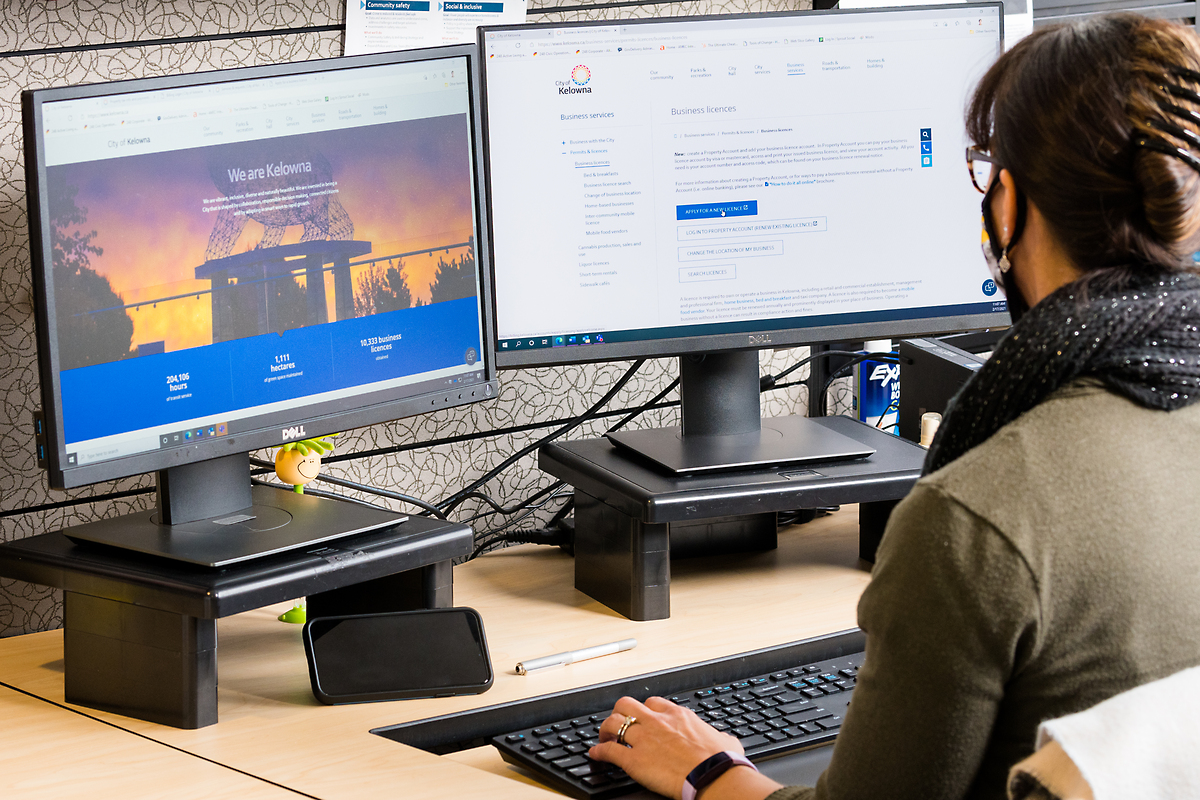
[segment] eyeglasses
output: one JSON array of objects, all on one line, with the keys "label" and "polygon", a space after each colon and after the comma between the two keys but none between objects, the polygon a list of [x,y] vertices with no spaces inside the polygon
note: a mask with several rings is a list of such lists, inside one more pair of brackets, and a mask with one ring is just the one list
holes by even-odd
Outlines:
[{"label": "eyeglasses", "polygon": [[973,185],[981,193],[986,194],[990,183],[993,166],[998,169],[1004,168],[994,157],[975,147],[967,147],[965,154],[967,164]]}]

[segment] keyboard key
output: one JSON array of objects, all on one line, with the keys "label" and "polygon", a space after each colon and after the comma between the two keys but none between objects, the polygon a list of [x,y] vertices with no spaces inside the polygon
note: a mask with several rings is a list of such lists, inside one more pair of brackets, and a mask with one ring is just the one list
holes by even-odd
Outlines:
[{"label": "keyboard key", "polygon": [[773,681],[780,682],[785,680],[788,676],[788,672],[775,672],[770,677]]},{"label": "keyboard key", "polygon": [[812,687],[803,690],[801,693],[811,698],[819,698],[825,696],[825,693],[819,689]]},{"label": "keyboard key", "polygon": [[561,743],[557,737],[548,737],[540,740],[540,744],[544,747],[549,748],[554,748],[559,747]]},{"label": "keyboard key", "polygon": [[695,692],[694,696],[699,699],[711,697],[715,695],[715,691],[712,689],[706,689]]},{"label": "keyboard key", "polygon": [[613,779],[609,773],[600,773],[598,774],[593,774],[583,777],[582,782],[591,787],[596,787],[603,786],[612,782]]},{"label": "keyboard key", "polygon": [[740,727],[748,724],[748,720],[741,716],[733,716],[727,718],[724,722],[733,727]]},{"label": "keyboard key", "polygon": [[577,778],[582,778],[594,774],[595,770],[593,761],[579,766],[572,767],[567,770],[568,773]]},{"label": "keyboard key", "polygon": [[749,726],[752,731],[760,733],[765,733],[773,729],[770,726],[764,723],[753,723]]},{"label": "keyboard key", "polygon": [[839,693],[843,691],[843,689],[835,684],[829,683],[831,684],[824,684],[819,688],[827,694],[835,694]]},{"label": "keyboard key", "polygon": [[837,676],[827,673],[823,673],[820,677],[827,682],[833,682],[837,680]]},{"label": "keyboard key", "polygon": [[745,702],[753,699],[753,695],[749,692],[738,692],[731,696],[739,702]]},{"label": "keyboard key", "polygon": [[814,705],[811,700],[804,699],[796,702],[780,705],[777,710],[778,710],[785,714],[788,714],[814,707]]},{"label": "keyboard key", "polygon": [[[782,701],[778,699],[781,695],[777,695],[773,696],[765,697],[755,701],[757,708],[770,708],[774,706],[779,705]],[[788,694],[795,699],[798,696]]]},{"label": "keyboard key", "polygon": [[802,680],[795,680],[797,681],[792,681],[785,684],[787,688],[799,691],[807,687],[807,684]]},{"label": "keyboard key", "polygon": [[549,762],[566,757],[568,754],[566,750],[562,748],[544,749],[537,754],[537,758]]},{"label": "keyboard key", "polygon": [[798,727],[808,733],[818,733],[823,729],[813,722],[806,722],[799,725]]},{"label": "keyboard key", "polygon": [[608,715],[606,714],[594,714],[589,717],[590,722],[598,725],[606,719]]},{"label": "keyboard key", "polygon": [[808,711],[785,716],[784,719],[792,724],[799,724],[812,721],[819,718],[830,716],[828,712],[822,708],[813,708]]},{"label": "keyboard key", "polygon": [[777,730],[765,734],[767,739],[773,742],[777,742],[784,741],[789,738],[784,734]]},{"label": "keyboard key", "polygon": [[719,731],[723,732],[727,731],[732,727],[727,721],[723,720],[718,720],[711,723],[711,727]]},{"label": "keyboard key", "polygon": [[847,691],[853,688],[856,682],[852,680],[843,679],[836,681],[836,685]]},{"label": "keyboard key", "polygon": [[574,733],[565,733],[558,736],[559,741],[563,744],[570,744],[579,741],[580,737]]},{"label": "keyboard key", "polygon": [[577,719],[571,720],[571,725],[575,728],[580,728],[592,725],[591,722],[588,718],[579,718]]},{"label": "keyboard key", "polygon": [[736,691],[747,689],[752,685],[749,681],[739,681],[731,684],[732,688]]},{"label": "keyboard key", "polygon": [[704,700],[699,703],[699,707],[706,710],[714,710],[722,707],[721,703],[716,700]]},{"label": "keyboard key", "polygon": [[836,730],[840,728],[842,723],[842,716],[834,716],[817,720],[815,723],[825,730]]},{"label": "keyboard key", "polygon": [[722,707],[734,706],[739,705],[739,701],[732,696],[727,696],[723,697],[720,697],[718,701]]},{"label": "keyboard key", "polygon": [[579,742],[566,745],[564,749],[569,753],[574,754],[581,754],[587,752],[591,747]]},{"label": "keyboard key", "polygon": [[811,676],[804,679],[804,683],[808,684],[810,686],[818,686],[824,681],[819,677],[815,676]]},{"label": "keyboard key", "polygon": [[669,698],[672,702],[678,705],[685,706],[692,702],[692,698],[680,696],[673,696]]},{"label": "keyboard key", "polygon": [[541,737],[545,736],[554,732],[552,727],[541,727],[533,729],[532,733],[534,736]]},{"label": "keyboard key", "polygon": [[560,723],[555,723],[551,726],[555,732],[559,732],[568,730],[572,727],[570,722],[558,722]]},{"label": "keyboard key", "polygon": [[754,748],[763,746],[770,741],[763,735],[753,735],[753,736],[740,740],[740,743],[746,751],[750,751]]},{"label": "keyboard key", "polygon": [[839,670],[839,674],[847,678],[855,678],[856,676],[857,670],[853,668],[846,668]]},{"label": "keyboard key", "polygon": [[757,698],[763,698],[784,691],[784,687],[776,684],[773,685],[759,686],[752,689],[750,693]]},{"label": "keyboard key", "polygon": [[778,718],[782,716],[782,713],[774,709],[765,709],[761,711],[761,716],[769,720]]},{"label": "keyboard key", "polygon": [[715,720],[719,720],[726,719],[730,716],[723,711],[719,710],[716,710],[709,712],[707,716],[710,721]]},{"label": "keyboard key", "polygon": [[723,686],[714,687],[713,691],[718,695],[722,695],[730,693],[734,691],[733,687],[728,685],[721,685]]},{"label": "keyboard key", "polygon": [[813,665],[808,665],[803,668],[803,671],[810,674],[817,673],[821,671],[820,667]]},{"label": "keyboard key", "polygon": [[748,713],[743,715],[747,722],[752,723],[763,722],[767,718],[757,713]]},{"label": "keyboard key", "polygon": [[758,677],[750,679],[749,683],[753,686],[761,686],[768,683],[768,679],[764,677]]},{"label": "keyboard key", "polygon": [[564,770],[588,763],[588,761],[583,755],[569,755],[569,756],[555,760],[552,762],[555,767]]},{"label": "keyboard key", "polygon": [[780,703],[790,703],[800,699],[799,695],[791,691],[784,691],[775,695],[771,698],[763,698],[766,699],[771,699]]},{"label": "keyboard key", "polygon": [[805,668],[796,668],[788,671],[789,675],[794,677],[801,676],[805,674]]},{"label": "keyboard key", "polygon": [[731,732],[740,739],[755,735],[753,731],[747,726],[742,726],[733,729]]},{"label": "keyboard key", "polygon": [[521,745],[521,750],[533,754],[537,753],[544,749],[545,749],[542,745],[536,742],[527,742]]},{"label": "keyboard key", "polygon": [[517,733],[506,735],[505,740],[506,742],[511,743],[519,742],[525,740],[525,735]]}]

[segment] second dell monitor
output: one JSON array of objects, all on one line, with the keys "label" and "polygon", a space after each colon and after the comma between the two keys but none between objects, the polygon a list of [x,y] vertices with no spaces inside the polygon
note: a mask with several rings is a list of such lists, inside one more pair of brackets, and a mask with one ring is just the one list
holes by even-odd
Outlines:
[{"label": "second dell monitor", "polygon": [[498,362],[502,366],[576,362],[938,332],[1006,323],[1005,305],[980,256],[979,199],[963,167],[963,111],[968,92],[1002,49],[1000,3],[935,8],[656,20],[492,29],[482,32],[492,210]]}]

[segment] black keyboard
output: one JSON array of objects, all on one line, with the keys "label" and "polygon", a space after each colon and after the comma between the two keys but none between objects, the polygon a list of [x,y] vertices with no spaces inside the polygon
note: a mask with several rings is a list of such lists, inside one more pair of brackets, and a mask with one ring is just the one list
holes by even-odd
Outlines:
[{"label": "black keyboard", "polygon": [[[736,681],[672,694],[668,699],[689,708],[714,727],[737,736],[751,761],[828,743],[835,738],[851,696],[862,654],[817,662]],[[610,764],[591,760],[585,753],[598,741],[598,726],[611,712],[611,707],[597,712],[493,737],[492,742],[505,761],[526,768],[552,788],[580,800],[602,800],[635,791],[639,787],[626,773]]]}]

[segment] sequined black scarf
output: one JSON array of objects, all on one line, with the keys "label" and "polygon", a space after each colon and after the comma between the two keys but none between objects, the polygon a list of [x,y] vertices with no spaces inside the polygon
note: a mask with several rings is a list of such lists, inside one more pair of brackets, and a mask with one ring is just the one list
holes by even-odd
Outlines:
[{"label": "sequined black scarf", "polygon": [[925,462],[924,474],[935,471],[991,437],[998,430],[1044,400],[1058,388],[1081,376],[1095,376],[1116,392],[1147,408],[1173,410],[1200,400],[1200,277],[1189,273],[1155,273],[1133,279],[1118,290],[1095,290],[1078,282],[1062,287],[1032,308],[1004,336],[989,359],[951,401]]}]

